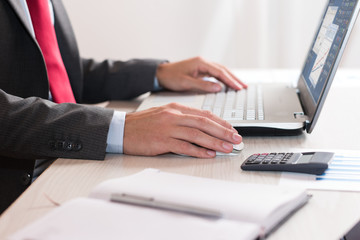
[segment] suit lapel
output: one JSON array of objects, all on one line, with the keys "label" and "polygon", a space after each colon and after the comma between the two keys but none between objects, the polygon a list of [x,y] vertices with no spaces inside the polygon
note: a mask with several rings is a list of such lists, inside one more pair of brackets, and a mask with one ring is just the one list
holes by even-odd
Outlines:
[{"label": "suit lapel", "polygon": [[19,0],[7,0],[14,10],[21,21],[25,28],[34,40],[36,41],[36,40],[33,35],[31,29],[31,27],[27,19],[25,11]]}]

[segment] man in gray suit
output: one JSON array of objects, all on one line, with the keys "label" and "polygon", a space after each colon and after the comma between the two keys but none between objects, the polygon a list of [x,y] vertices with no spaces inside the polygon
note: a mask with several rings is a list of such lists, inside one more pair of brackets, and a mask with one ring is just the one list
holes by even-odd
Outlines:
[{"label": "man in gray suit", "polygon": [[137,155],[147,155],[151,156],[171,152],[204,158],[215,157],[215,151],[230,152],[233,144],[241,143],[241,138],[230,124],[207,112],[174,104],[126,115],[109,109],[80,105],[82,103],[94,103],[108,100],[131,99],[143,93],[161,88],[176,91],[198,90],[209,92],[218,92],[222,88],[216,83],[201,81],[202,76],[212,76],[235,89],[247,87],[224,67],[198,57],[179,62],[169,63],[163,60],[136,59],[124,62],[107,60],[102,62],[81,58],[77,46],[71,25],[61,0],[48,1],[62,60],[65,66],[73,94],[78,104],[68,103],[59,104],[49,101],[51,94],[44,57],[36,39],[27,5],[30,0],[1,0],[0,5],[0,142],[0,156],[9,161],[20,161],[18,165],[22,165],[20,159],[80,158],[87,159],[104,159],[106,151]]}]

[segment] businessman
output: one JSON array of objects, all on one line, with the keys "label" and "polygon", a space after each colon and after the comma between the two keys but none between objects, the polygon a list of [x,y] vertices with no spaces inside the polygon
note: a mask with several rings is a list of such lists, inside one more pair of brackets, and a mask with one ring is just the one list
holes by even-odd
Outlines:
[{"label": "businessman", "polygon": [[106,152],[153,156],[169,152],[204,158],[215,157],[215,151],[230,152],[233,144],[238,144],[243,140],[231,125],[208,112],[174,104],[129,114],[108,109],[82,105],[80,103],[94,103],[108,100],[131,99],[146,92],[164,89],[175,91],[193,91],[216,92],[221,90],[221,86],[216,83],[202,81],[203,76],[212,76],[227,85],[238,90],[246,86],[222,65],[209,62],[199,57],[172,63],[165,60],[137,59],[126,61],[117,61],[107,60],[100,62],[80,57],[75,38],[71,25],[61,0],[0,0],[0,172],[0,213],[31,183],[31,179],[43,171],[52,158],[104,159]]},{"label": "businessman", "polygon": [[[112,110],[85,106],[75,103],[93,103],[107,100],[130,99],[143,93],[161,88],[176,91],[184,91],[193,90],[209,92],[221,91],[220,84],[202,81],[202,76],[213,76],[234,89],[247,87],[224,67],[198,57],[179,62],[169,63],[163,60],[132,60],[124,62],[107,60],[100,62],[80,57],[71,25],[61,0],[5,0],[0,2],[0,95],[1,112],[0,137],[1,141],[0,152],[2,156],[14,158],[72,158],[103,159],[106,152],[114,152],[139,155],[155,155],[170,152],[204,158],[215,157],[215,151],[230,152],[232,144],[240,143],[242,139],[228,123],[207,112],[174,104],[126,115]],[[63,65],[56,68],[65,71],[58,73],[50,68],[57,59]],[[54,39],[57,50],[49,49],[49,44]],[[46,21],[50,22],[54,36],[51,41],[49,25]],[[52,75],[59,76],[59,80],[52,80]],[[45,40],[40,37],[45,34]]]}]

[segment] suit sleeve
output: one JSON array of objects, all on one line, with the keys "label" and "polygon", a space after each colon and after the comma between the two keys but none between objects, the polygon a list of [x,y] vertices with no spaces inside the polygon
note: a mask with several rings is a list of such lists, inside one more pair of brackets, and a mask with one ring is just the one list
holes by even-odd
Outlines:
[{"label": "suit sleeve", "polygon": [[127,61],[118,61],[106,60],[101,62],[97,62],[91,59],[82,59],[83,67],[84,84],[83,99],[84,102],[93,103],[109,100],[132,99],[142,94],[153,90],[154,86],[154,81],[156,74],[156,69],[160,63],[164,62],[164,60],[139,59],[135,59]]},{"label": "suit sleeve", "polygon": [[105,158],[106,142],[109,125],[113,115],[113,111],[99,107],[85,106],[77,104],[56,104],[50,101],[35,97],[25,98],[25,99],[10,95],[0,89],[0,117],[1,121],[0,132],[0,151],[2,156],[13,158],[36,159],[53,158],[96,159],[101,160]]}]

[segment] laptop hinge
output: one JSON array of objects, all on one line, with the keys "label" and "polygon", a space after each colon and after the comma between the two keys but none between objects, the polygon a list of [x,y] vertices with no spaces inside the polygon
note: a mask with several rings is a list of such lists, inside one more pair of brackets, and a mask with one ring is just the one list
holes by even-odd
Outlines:
[{"label": "laptop hinge", "polygon": [[310,122],[311,121],[307,120],[306,119],[304,129],[308,130],[310,126]]},{"label": "laptop hinge", "polygon": [[308,127],[310,123],[309,119],[308,121],[308,116],[303,113],[305,112],[294,112],[294,118],[297,119],[304,119],[304,129],[308,129]]},{"label": "laptop hinge", "polygon": [[294,112],[294,117],[295,119],[299,119],[306,118],[306,114],[305,116],[304,112]]}]

